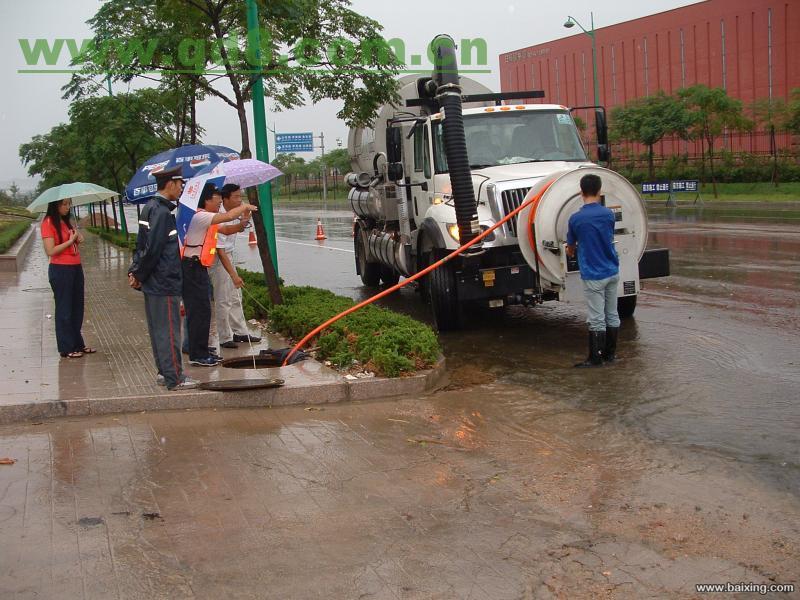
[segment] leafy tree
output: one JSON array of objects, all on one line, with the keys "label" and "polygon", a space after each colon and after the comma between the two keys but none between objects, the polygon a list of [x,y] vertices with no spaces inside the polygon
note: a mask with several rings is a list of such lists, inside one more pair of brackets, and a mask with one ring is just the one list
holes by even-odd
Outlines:
[{"label": "leafy tree", "polygon": [[689,131],[691,138],[701,139],[701,167],[704,179],[705,167],[705,146],[708,145],[708,157],[714,195],[717,199],[718,194],[714,169],[714,142],[725,130],[742,131],[750,129],[753,123],[744,116],[741,101],[728,96],[725,90],[721,88],[710,88],[701,84],[678,90],[678,96],[689,112],[691,125]]},{"label": "leafy tree", "polygon": [[778,174],[776,132],[785,130],[787,121],[787,106],[785,101],[780,98],[765,98],[755,101],[750,107],[754,124],[762,127],[769,133],[770,147],[770,155],[772,158],[772,167],[771,180],[776,187],[778,186]]},{"label": "leafy tree", "polygon": [[616,138],[640,143],[646,145],[648,149],[648,173],[651,180],[654,176],[654,145],[660,141],[666,136],[676,134],[684,138],[690,123],[688,112],[676,98],[667,95],[660,90],[657,94],[635,100],[622,107],[615,108],[612,112],[612,130]]},{"label": "leafy tree", "polygon": [[293,153],[278,153],[271,162],[275,166],[281,170],[284,174],[286,185],[288,189],[294,181],[295,183],[300,170],[300,166],[305,165],[305,160]]},{"label": "leafy tree", "polygon": [[20,146],[20,156],[30,175],[41,175],[40,189],[74,181],[91,181],[123,193],[126,183],[145,159],[154,154],[179,144],[182,125],[186,118],[186,107],[174,94],[153,89],[145,89],[126,94],[97,97],[85,97],[72,102],[69,112],[70,123],[57,125],[49,133],[35,136],[31,141]]},{"label": "leafy tree", "polygon": [[[252,156],[246,108],[259,74],[263,80],[265,93],[280,110],[302,106],[306,97],[315,103],[326,98],[344,101],[338,116],[352,126],[370,123],[379,105],[398,99],[394,77],[398,67],[397,60],[380,34],[380,24],[351,10],[349,0],[256,0],[260,22],[262,68],[256,67],[255,48],[248,49],[245,3],[228,0],[139,0],[132,9],[130,0],[107,0],[89,22],[94,32],[93,42],[75,62],[84,65],[64,90],[67,95],[77,94],[96,77],[110,76],[115,80],[130,81],[137,77],[160,80],[181,74],[198,90],[220,99],[236,111],[239,120],[243,158]],[[259,235],[259,250],[271,294],[281,297],[265,241]],[[260,213],[254,213],[257,230],[264,231]]]},{"label": "leafy tree", "polygon": [[790,98],[786,108],[784,127],[788,131],[795,135],[800,135],[800,88],[796,88],[791,91]]},{"label": "leafy tree", "polygon": [[[337,115],[351,125],[369,124],[377,107],[397,98],[394,78],[399,64],[386,45],[381,52],[374,50],[383,40],[378,23],[349,9],[349,0],[328,0],[321,2],[306,0],[258,1],[261,32],[262,71],[255,71],[247,45],[247,29],[243,4],[225,0],[142,0],[133,11],[128,0],[108,0],[89,22],[94,32],[93,42],[75,62],[83,68],[64,89],[67,96],[78,94],[97,77],[109,77],[126,82],[138,77],[161,81],[180,74],[204,93],[218,98],[236,110],[240,123],[243,156],[250,156],[250,141],[245,108],[251,96],[255,72],[262,74],[266,94],[282,110],[303,105],[305,93],[313,103],[326,98],[344,100],[344,106]],[[362,57],[358,64],[351,63],[348,56]]]},{"label": "leafy tree", "polygon": [[324,158],[324,164],[330,169],[334,169],[339,174],[345,174],[352,171],[350,157],[348,151],[343,148],[338,148],[327,153]]}]

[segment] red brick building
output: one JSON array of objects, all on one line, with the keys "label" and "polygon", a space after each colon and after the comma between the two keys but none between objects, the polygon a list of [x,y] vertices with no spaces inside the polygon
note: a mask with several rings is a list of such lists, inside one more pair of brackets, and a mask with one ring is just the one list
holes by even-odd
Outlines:
[{"label": "red brick building", "polygon": [[[800,0],[708,0],[702,2],[595,30],[600,104],[609,109],[661,90],[669,94],[697,83],[725,89],[729,95],[742,101],[747,106],[755,100],[763,98],[788,98],[791,90],[800,87]],[[576,106],[593,104],[592,39],[577,28],[577,35],[532,46],[500,55],[501,90],[506,91],[543,88],[545,96],[540,102]],[[733,149],[752,151],[768,151],[768,141],[764,135],[751,134],[724,141]],[[588,16],[574,15],[584,27],[589,27]],[[785,135],[780,145],[788,145]],[[664,153],[671,153],[672,148],[663,148]]]}]

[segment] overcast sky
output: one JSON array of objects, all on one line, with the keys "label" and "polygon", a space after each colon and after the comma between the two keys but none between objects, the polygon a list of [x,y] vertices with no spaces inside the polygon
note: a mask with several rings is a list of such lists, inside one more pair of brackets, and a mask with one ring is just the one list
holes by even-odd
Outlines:
[{"label": "overcast sky", "polygon": [[[353,0],[353,9],[382,23],[385,37],[403,39],[408,55],[424,52],[427,44],[437,33],[448,33],[456,39],[481,38],[486,39],[490,74],[473,75],[494,90],[499,90],[499,54],[512,50],[564,37],[575,32],[562,27],[569,14],[589,28],[590,11],[595,10],[595,27],[599,28],[694,3],[694,0],[620,0],[602,5],[586,0],[568,0],[564,2],[514,2],[475,0],[436,3],[429,0],[407,0],[401,3],[384,0]],[[92,36],[86,22],[102,4],[97,0],[34,0],[0,0],[2,18],[0,22],[0,76],[4,84],[0,100],[0,188],[5,188],[14,180],[23,190],[35,186],[18,158],[19,145],[67,120],[68,103],[61,99],[60,89],[70,77],[65,74],[21,74],[17,71],[25,66],[18,40],[22,38],[72,38],[80,40]],[[335,117],[341,103],[328,101],[276,114],[267,98],[268,125],[277,127],[278,132],[324,132],[326,149],[335,148],[338,136],[346,147],[347,127]],[[200,104],[197,118],[206,131],[205,142],[241,148],[235,111],[221,101],[212,99]],[[125,92],[126,87],[115,84],[115,92]],[[275,155],[270,134],[270,157]],[[66,69],[66,61],[60,61],[60,66]],[[314,154],[301,154],[309,160]]]}]

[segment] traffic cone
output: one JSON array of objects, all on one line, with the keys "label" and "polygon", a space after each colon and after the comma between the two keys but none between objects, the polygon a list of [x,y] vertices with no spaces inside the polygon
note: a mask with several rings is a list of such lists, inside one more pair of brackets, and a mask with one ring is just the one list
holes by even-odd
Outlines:
[{"label": "traffic cone", "polygon": [[251,229],[249,233],[249,237],[248,244],[251,245],[257,245],[257,241],[256,236],[254,232],[255,231]]},{"label": "traffic cone", "polygon": [[320,241],[327,239],[327,237],[324,232],[323,226],[320,219],[318,217],[318,221],[317,223],[315,240]]}]

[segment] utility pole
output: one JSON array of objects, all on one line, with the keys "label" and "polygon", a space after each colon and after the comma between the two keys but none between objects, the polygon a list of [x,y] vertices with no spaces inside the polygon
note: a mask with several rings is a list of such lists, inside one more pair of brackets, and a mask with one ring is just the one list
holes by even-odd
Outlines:
[{"label": "utility pole", "polygon": [[[262,81],[261,48],[257,5],[255,0],[247,0],[248,47],[256,59],[256,64],[252,65],[254,82],[252,90],[252,95],[256,149],[256,159],[269,163],[269,154],[266,131],[267,126],[265,114],[263,79]],[[271,186],[269,182],[258,186],[259,211],[253,214],[254,224],[261,229],[260,233],[266,238],[265,244],[259,243],[259,249],[263,264],[265,276],[273,303],[278,304],[282,303],[279,289],[277,285],[278,271],[277,250],[272,199]]]},{"label": "utility pole", "polygon": [[321,158],[322,174],[323,196],[323,212],[327,212],[327,169],[325,163],[325,153],[324,136],[324,132],[321,132],[319,137],[321,141]]},{"label": "utility pole", "polygon": [[586,30],[574,17],[568,16],[567,20],[564,24],[564,28],[570,28],[576,25],[588,36],[591,38],[592,46],[592,59],[593,81],[594,105],[599,106],[599,83],[597,73],[597,63],[596,40],[593,16],[593,12],[590,12],[590,22],[591,26],[590,30]]}]

